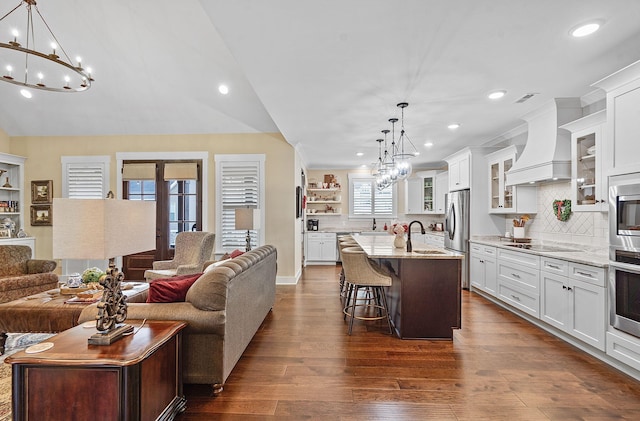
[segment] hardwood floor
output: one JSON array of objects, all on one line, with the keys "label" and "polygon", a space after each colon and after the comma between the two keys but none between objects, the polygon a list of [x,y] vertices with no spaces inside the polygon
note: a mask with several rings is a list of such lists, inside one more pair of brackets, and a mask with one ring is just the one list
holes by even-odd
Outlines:
[{"label": "hardwood floor", "polygon": [[297,286],[278,286],[276,304],[231,374],[221,395],[211,398],[207,387],[186,384],[187,410],[178,420],[299,420],[303,419],[344,420],[600,420],[618,419],[640,420],[640,383],[511,314],[475,294],[463,291],[463,328],[455,332],[453,341],[402,340],[389,336],[382,322],[355,322],[353,335],[349,337],[342,315],[337,282],[339,266],[311,266],[304,270],[303,278]]}]

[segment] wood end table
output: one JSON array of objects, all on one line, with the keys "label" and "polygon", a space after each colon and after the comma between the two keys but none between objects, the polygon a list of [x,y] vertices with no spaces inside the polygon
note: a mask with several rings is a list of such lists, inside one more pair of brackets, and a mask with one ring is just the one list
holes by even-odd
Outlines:
[{"label": "wood end table", "polygon": [[78,419],[79,414],[88,418],[122,420],[171,420],[186,408],[186,400],[183,394],[181,358],[182,332],[187,323],[176,321],[143,321],[127,320],[135,328],[134,333],[110,345],[101,346],[88,344],[87,339],[96,332],[95,327],[88,328],[80,325],[60,333],[46,341],[53,343],[53,347],[43,352],[28,354],[26,350],[7,357],[5,362],[12,364],[13,420],[41,419],[54,420]]}]

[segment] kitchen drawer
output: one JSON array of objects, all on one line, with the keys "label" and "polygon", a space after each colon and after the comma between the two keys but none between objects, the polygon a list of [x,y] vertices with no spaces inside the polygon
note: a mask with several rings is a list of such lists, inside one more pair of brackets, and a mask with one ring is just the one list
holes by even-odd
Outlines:
[{"label": "kitchen drawer", "polygon": [[510,262],[517,264],[520,267],[524,267],[533,269],[538,270],[540,267],[540,258],[539,256],[523,252],[520,252],[498,248],[497,252],[499,261]]},{"label": "kitchen drawer", "polygon": [[569,277],[573,279],[579,280],[599,286],[604,287],[606,286],[605,281],[605,269],[601,267],[597,267],[593,266],[570,262],[569,263]]},{"label": "kitchen drawer", "polygon": [[539,294],[540,284],[539,280],[540,276],[540,272],[538,270],[534,270],[527,268],[522,268],[510,262],[505,263],[499,260],[498,263],[498,274],[499,282],[507,281],[507,283],[517,286],[531,294],[537,295]]},{"label": "kitchen drawer", "polygon": [[498,297],[508,304],[519,309],[524,312],[533,316],[539,319],[539,296],[536,294],[532,294],[521,289],[509,282],[503,282],[501,279],[498,284]]},{"label": "kitchen drawer", "polygon": [[564,260],[557,259],[545,257],[541,257],[540,260],[541,266],[541,270],[547,272],[556,274],[564,276],[569,276],[569,262]]},{"label": "kitchen drawer", "polygon": [[488,246],[480,244],[471,244],[470,248],[473,253],[477,255],[480,255],[488,257],[495,257],[496,255],[496,248],[492,246]]},{"label": "kitchen drawer", "polygon": [[617,331],[615,332],[607,332],[606,337],[606,354],[624,363],[637,370],[640,370],[640,339],[634,337],[622,332]]}]

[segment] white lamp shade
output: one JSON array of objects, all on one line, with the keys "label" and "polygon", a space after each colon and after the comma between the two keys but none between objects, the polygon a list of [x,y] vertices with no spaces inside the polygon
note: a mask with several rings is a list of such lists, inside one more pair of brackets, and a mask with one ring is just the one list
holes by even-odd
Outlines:
[{"label": "white lamp shade", "polygon": [[136,201],[109,199],[72,199],[54,198],[53,205],[53,258],[60,259],[107,259],[155,249],[156,245],[156,203],[152,201]]},{"label": "white lamp shade", "polygon": [[235,230],[255,230],[260,228],[260,214],[259,209],[245,208],[236,208],[235,211]]}]

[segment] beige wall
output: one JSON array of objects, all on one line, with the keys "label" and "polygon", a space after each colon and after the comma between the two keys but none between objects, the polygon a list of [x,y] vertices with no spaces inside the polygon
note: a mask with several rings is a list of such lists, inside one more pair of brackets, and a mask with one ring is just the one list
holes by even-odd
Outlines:
[{"label": "beige wall", "polygon": [[[215,230],[215,154],[234,154],[249,153],[266,155],[266,213],[265,242],[278,248],[278,277],[293,278],[298,270],[297,249],[298,245],[295,221],[295,186],[299,179],[295,155],[295,151],[280,134],[170,135],[54,137],[15,137],[10,139],[10,153],[27,157],[25,168],[25,186],[29,186],[31,180],[53,180],[54,197],[61,197],[61,156],[106,155],[111,156],[110,177],[110,188],[115,192],[119,190],[116,185],[116,152],[209,151],[208,189],[207,193],[209,213],[206,217],[209,232]],[[50,258],[52,254],[52,227],[33,227],[26,225],[27,232],[36,237],[36,255],[40,258]],[[0,151],[5,143],[0,132]]]}]

